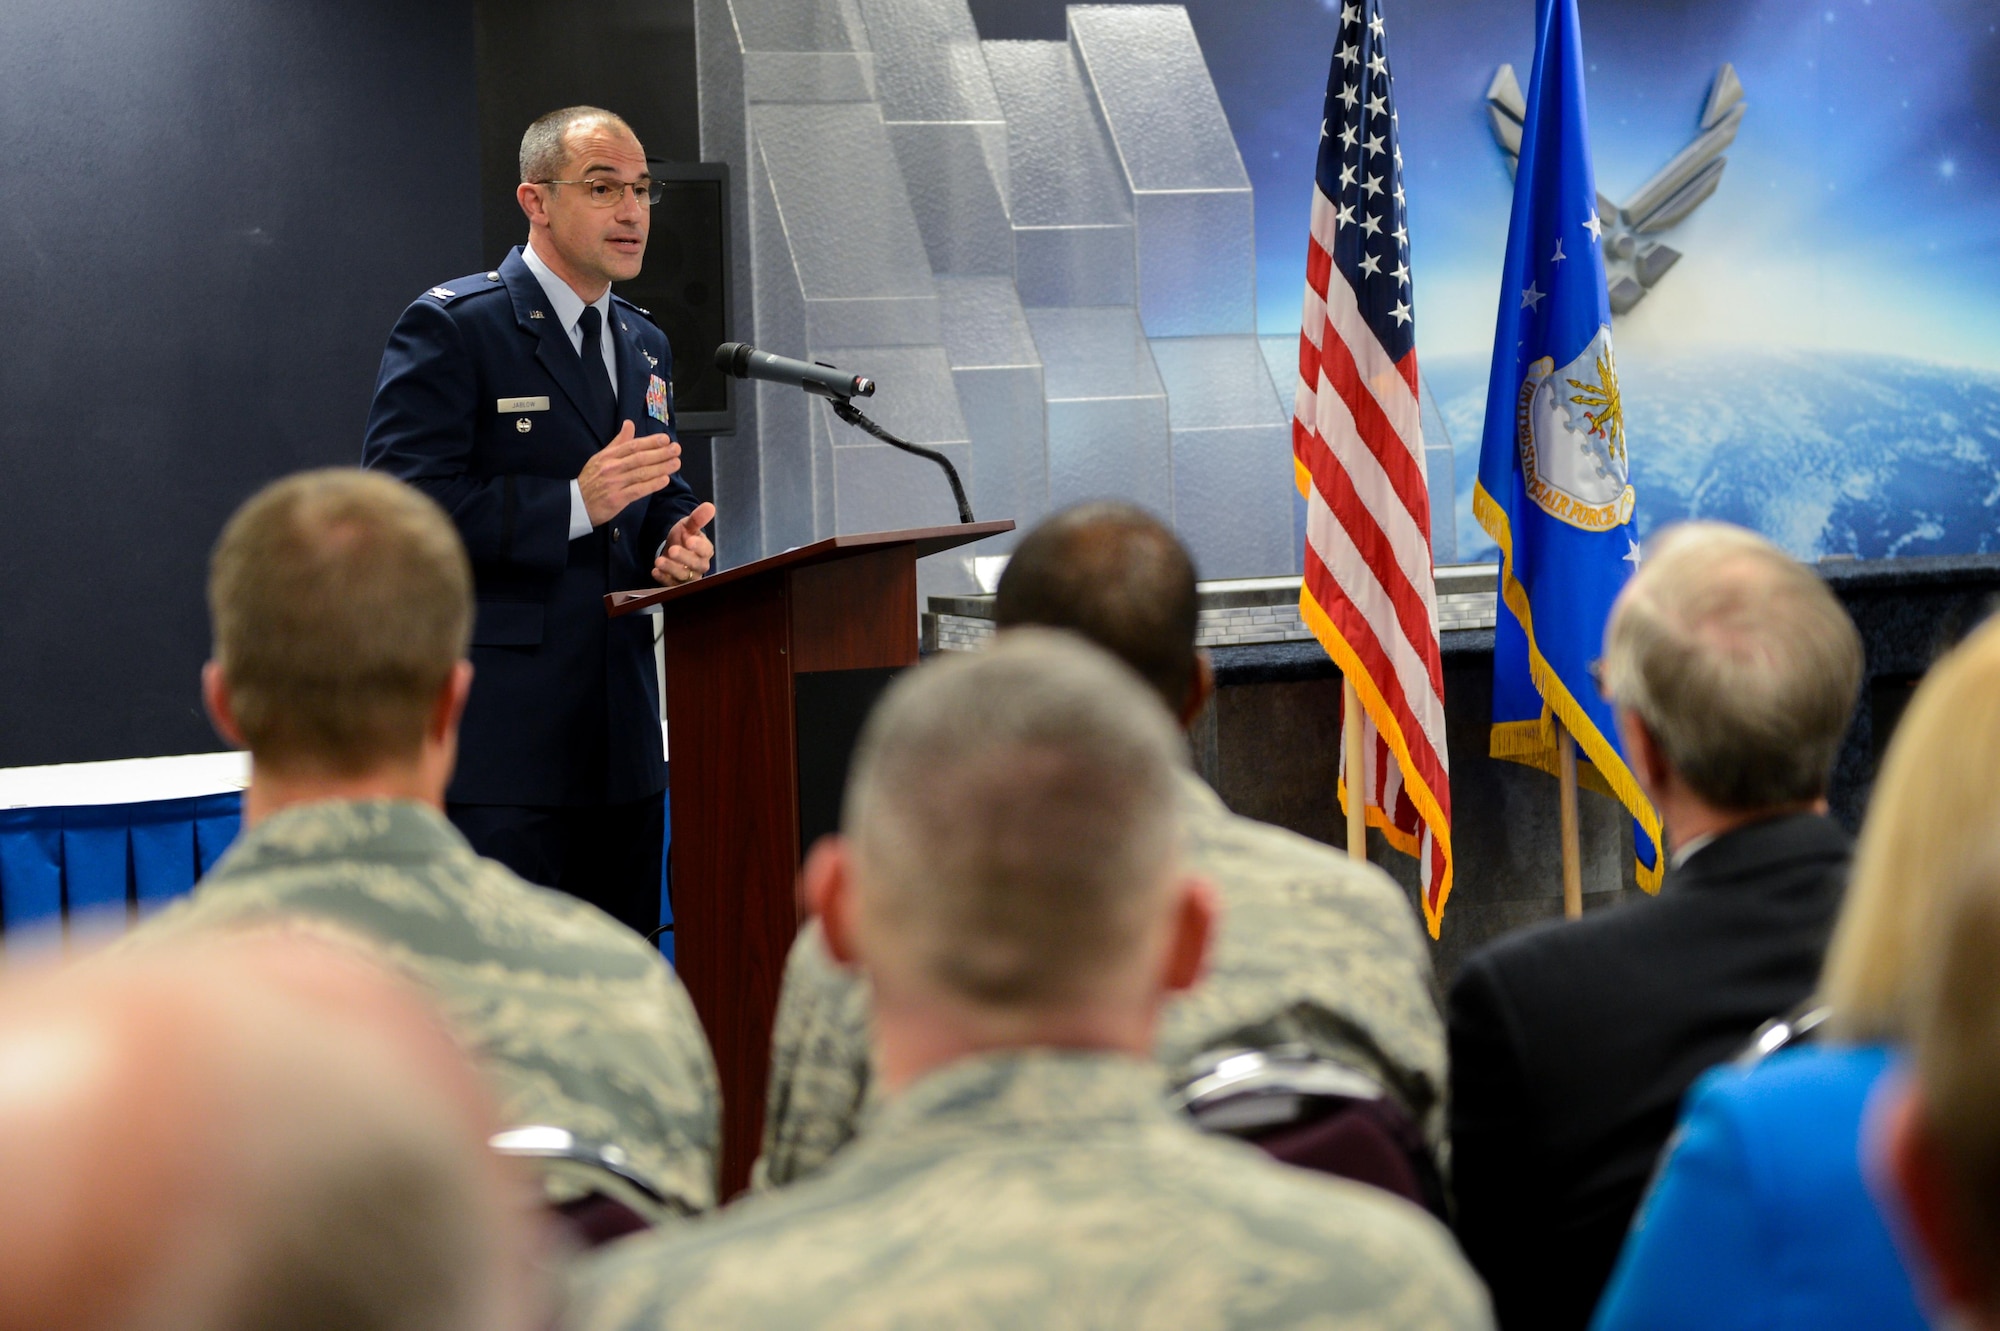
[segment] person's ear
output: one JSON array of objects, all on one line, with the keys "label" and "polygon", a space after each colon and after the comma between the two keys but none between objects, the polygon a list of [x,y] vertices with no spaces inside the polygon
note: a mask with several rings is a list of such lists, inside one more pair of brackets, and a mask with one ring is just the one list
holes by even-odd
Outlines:
[{"label": "person's ear", "polygon": [[1215,691],[1215,676],[1211,657],[1206,649],[1197,649],[1195,653],[1194,669],[1186,697],[1178,714],[1182,729],[1190,729],[1205,707],[1210,701]]},{"label": "person's ear", "polygon": [[1627,760],[1635,776],[1650,797],[1657,797],[1671,778],[1663,753],[1651,731],[1637,713],[1626,707],[1614,707],[1614,716]]},{"label": "person's ear", "polygon": [[473,675],[473,666],[469,661],[461,660],[454,664],[443,687],[435,700],[426,728],[426,740],[433,745],[440,745],[453,741],[469,696]]},{"label": "person's ear", "polygon": [[548,225],[548,216],[545,201],[541,194],[542,186],[525,182],[517,185],[516,196],[519,206],[532,225]]},{"label": "person's ear", "polygon": [[203,667],[201,679],[203,702],[213,727],[221,738],[233,748],[244,749],[248,747],[234,716],[227,678],[219,662],[210,659]]},{"label": "person's ear", "polygon": [[1204,977],[1219,916],[1217,897],[1212,884],[1200,876],[1189,875],[1181,880],[1174,891],[1173,918],[1162,983],[1167,993],[1181,993],[1193,988]]},{"label": "person's ear", "polygon": [[1883,1155],[1904,1215],[1925,1260],[1919,1266],[1930,1275],[1937,1296],[1951,1309],[1980,1308],[1988,1289],[1979,1264],[1968,1254],[1957,1205],[1950,1183],[1950,1170],[1924,1117],[1921,1094],[1913,1085],[1905,1084],[1888,1112]]},{"label": "person's ear", "polygon": [[802,887],[808,911],[819,920],[829,954],[841,967],[852,968],[858,960],[854,946],[851,853],[843,838],[833,833],[820,838],[811,849],[801,872]]}]

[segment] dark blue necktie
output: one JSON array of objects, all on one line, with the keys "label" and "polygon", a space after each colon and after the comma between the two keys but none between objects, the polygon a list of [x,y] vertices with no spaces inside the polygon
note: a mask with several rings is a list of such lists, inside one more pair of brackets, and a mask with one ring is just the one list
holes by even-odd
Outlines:
[{"label": "dark blue necktie", "polygon": [[600,445],[609,442],[617,432],[617,401],[606,372],[601,339],[602,323],[600,312],[595,306],[587,306],[577,322],[582,337],[580,354],[584,379],[590,399],[592,421],[597,426]]}]

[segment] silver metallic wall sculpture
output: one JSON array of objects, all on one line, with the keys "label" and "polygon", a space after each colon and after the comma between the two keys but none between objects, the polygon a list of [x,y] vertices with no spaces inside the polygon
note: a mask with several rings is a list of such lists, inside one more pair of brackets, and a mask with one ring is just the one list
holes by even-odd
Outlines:
[{"label": "silver metallic wall sculpture", "polygon": [[[1613,314],[1622,314],[1634,307],[1682,255],[1668,245],[1649,238],[1684,221],[1716,190],[1727,162],[1723,154],[1735,138],[1747,108],[1743,88],[1731,64],[1724,63],[1716,74],[1700,118],[1698,136],[1620,206],[1599,194],[1598,213],[1605,224],[1603,246]],[[1501,64],[1485,94],[1492,131],[1512,170],[1517,164],[1526,106],[1512,65]]]},{"label": "silver metallic wall sculpture", "polygon": [[[1296,572],[1288,414],[1255,341],[1254,252],[1249,182],[1185,12],[1178,6],[1072,6],[1064,42],[980,42],[965,0],[696,0],[703,157],[733,165],[738,338],[779,353],[827,361],[879,380],[867,410],[893,432],[946,452],[967,477],[976,512],[1029,525],[1052,508],[1097,496],[1131,499],[1171,519],[1209,579]],[[794,389],[746,384],[738,435],[715,442],[715,472],[725,561],[734,564],[834,533],[952,521],[950,497],[935,467],[870,440]],[[973,590],[976,558],[1012,548],[1004,538],[921,571],[924,593]]]}]

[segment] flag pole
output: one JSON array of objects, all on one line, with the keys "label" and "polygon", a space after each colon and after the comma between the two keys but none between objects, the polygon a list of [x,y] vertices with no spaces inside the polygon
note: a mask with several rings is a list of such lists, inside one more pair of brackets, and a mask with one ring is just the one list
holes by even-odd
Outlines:
[{"label": "flag pole", "polygon": [[1560,829],[1564,914],[1566,919],[1577,919],[1582,915],[1580,849],[1577,797],[1576,754],[1573,738],[1561,719],[1556,719],[1560,781]]},{"label": "flag pole", "polygon": [[1346,803],[1347,831],[1347,850],[1352,859],[1366,861],[1366,794],[1362,715],[1357,692],[1352,681],[1343,675],[1343,775],[1348,795]]}]

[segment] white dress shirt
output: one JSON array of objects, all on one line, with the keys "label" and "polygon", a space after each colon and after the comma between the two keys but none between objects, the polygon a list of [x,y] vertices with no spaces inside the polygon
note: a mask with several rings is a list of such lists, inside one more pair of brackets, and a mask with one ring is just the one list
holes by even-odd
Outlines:
[{"label": "white dress shirt", "polygon": [[[588,307],[579,295],[542,260],[531,242],[523,247],[523,260],[537,278],[556,317],[578,355],[582,355],[582,333],[578,323],[585,308],[596,308],[600,315],[602,359],[615,402],[619,393],[615,346],[611,329],[612,312],[609,286],[596,302]],[[568,535],[571,540],[590,534],[592,526],[578,481],[573,479],[570,486],[570,519]]]}]

